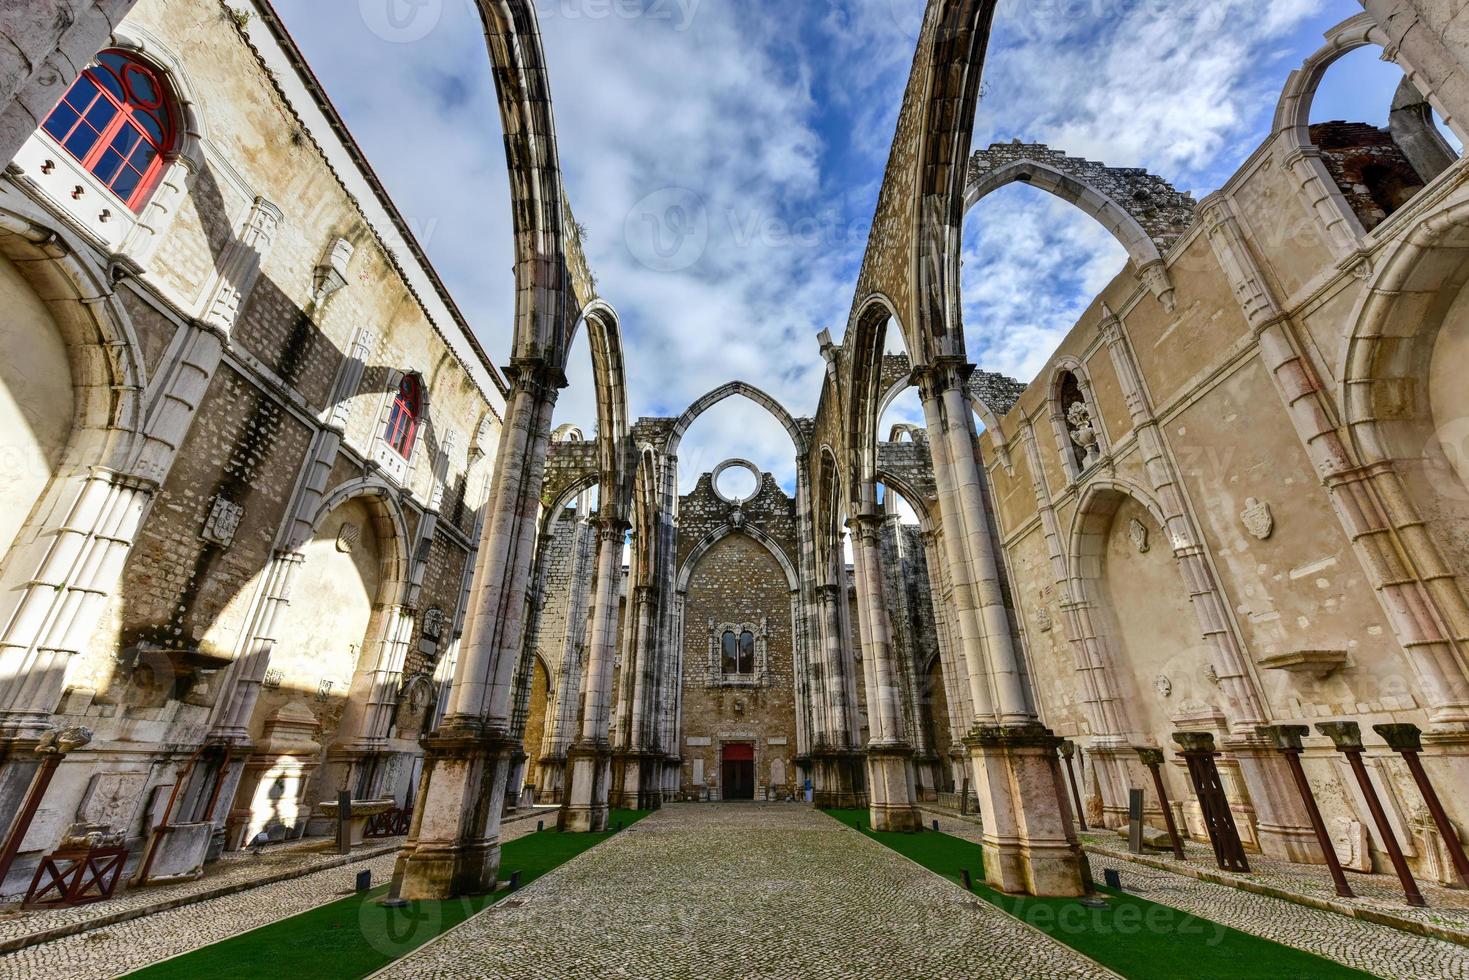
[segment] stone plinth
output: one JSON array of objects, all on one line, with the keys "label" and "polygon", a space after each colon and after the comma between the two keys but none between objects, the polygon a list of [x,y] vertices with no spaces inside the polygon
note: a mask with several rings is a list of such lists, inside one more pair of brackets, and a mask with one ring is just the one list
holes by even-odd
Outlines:
[{"label": "stone plinth", "polygon": [[447,728],[424,739],[425,760],[413,828],[396,867],[402,881],[401,896],[409,900],[440,900],[463,895],[487,894],[496,888],[500,861],[499,824],[511,755],[519,744],[504,733]]},{"label": "stone plinth", "polygon": [[601,832],[606,830],[608,823],[612,751],[606,742],[579,742],[569,750],[567,763],[570,780],[566,798],[558,817],[558,825],[564,832]]},{"label": "stone plinth", "polygon": [[1057,897],[1086,895],[1090,878],[1084,855],[1073,832],[1069,804],[1056,757],[1061,740],[1041,724],[1013,726],[978,726],[964,742],[969,748],[975,776],[975,787],[984,821],[983,845],[986,882],[1007,893]]},{"label": "stone plinth", "polygon": [[870,745],[867,752],[869,812],[872,829],[878,831],[912,831],[921,826],[921,819],[915,807],[915,781],[912,749],[904,744]]}]

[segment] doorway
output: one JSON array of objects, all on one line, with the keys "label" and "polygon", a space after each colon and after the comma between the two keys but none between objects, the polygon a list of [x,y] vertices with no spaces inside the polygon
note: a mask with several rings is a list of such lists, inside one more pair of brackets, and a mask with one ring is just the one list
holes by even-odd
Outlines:
[{"label": "doorway", "polygon": [[724,745],[722,751],[722,774],[721,798],[725,800],[754,800],[755,776],[754,745],[750,743],[730,743]]}]

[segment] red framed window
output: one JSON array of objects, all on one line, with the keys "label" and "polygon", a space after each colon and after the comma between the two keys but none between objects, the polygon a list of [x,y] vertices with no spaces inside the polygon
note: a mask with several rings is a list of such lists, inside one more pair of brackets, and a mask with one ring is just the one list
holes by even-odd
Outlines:
[{"label": "red framed window", "polygon": [[155,71],[121,51],[103,51],[96,64],[78,77],[41,127],[136,213],[141,210],[159,180],[174,143],[175,133],[165,85]]},{"label": "red framed window", "polygon": [[422,406],[422,385],[418,375],[405,375],[401,382],[391,409],[384,438],[403,459],[411,458],[421,420]]}]

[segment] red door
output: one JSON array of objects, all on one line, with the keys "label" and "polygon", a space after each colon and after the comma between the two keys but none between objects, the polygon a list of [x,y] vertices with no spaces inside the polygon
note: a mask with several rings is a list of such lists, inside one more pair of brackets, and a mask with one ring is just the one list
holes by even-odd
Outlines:
[{"label": "red door", "polygon": [[721,795],[723,800],[754,800],[754,745],[750,743],[728,743],[722,747],[722,780]]}]

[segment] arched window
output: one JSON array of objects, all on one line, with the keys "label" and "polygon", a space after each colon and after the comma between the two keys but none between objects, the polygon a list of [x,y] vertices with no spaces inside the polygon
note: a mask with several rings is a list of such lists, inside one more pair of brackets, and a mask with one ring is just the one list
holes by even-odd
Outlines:
[{"label": "arched window", "polygon": [[422,384],[418,375],[408,374],[402,379],[390,412],[384,438],[393,449],[406,460],[411,458],[421,420],[422,406]]},{"label": "arched window", "polygon": [[43,124],[43,129],[135,212],[141,211],[161,175],[174,144],[174,128],[165,85],[155,71],[121,51],[109,50],[99,56],[98,63],[79,76]]},{"label": "arched window", "polygon": [[747,630],[740,634],[739,643],[739,653],[737,673],[744,675],[755,674],[755,638],[752,632]]},{"label": "arched window", "polygon": [[727,631],[723,634],[722,641],[721,669],[723,673],[727,675],[739,673],[739,644],[734,631]]}]

